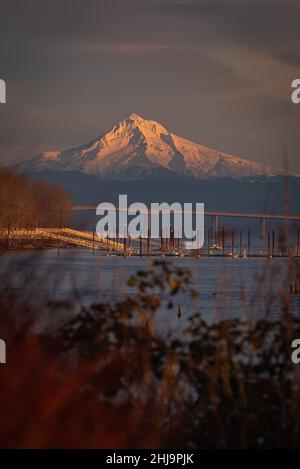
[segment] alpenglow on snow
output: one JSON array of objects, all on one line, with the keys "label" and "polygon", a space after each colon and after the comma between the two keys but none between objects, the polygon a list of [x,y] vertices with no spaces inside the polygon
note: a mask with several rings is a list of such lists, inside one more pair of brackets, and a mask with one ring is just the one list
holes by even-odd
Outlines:
[{"label": "alpenglow on snow", "polygon": [[40,171],[44,170],[63,171],[77,171],[101,178],[121,180],[132,179],[137,179],[142,176],[160,171],[171,174],[188,176],[198,179],[204,179],[225,177],[238,178],[253,176],[274,176],[283,174],[283,172],[274,168],[227,154],[187,140],[170,132],[158,122],[144,119],[136,114],[131,114],[102,136],[85,145],[65,151],[47,151],[27,161],[17,165],[16,169],[20,171]]}]

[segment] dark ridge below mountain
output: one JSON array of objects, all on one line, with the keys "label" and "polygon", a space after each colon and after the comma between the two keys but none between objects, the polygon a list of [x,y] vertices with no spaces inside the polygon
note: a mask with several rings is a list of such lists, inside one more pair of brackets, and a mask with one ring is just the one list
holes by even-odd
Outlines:
[{"label": "dark ridge below mountain", "polygon": [[[58,172],[45,170],[40,172],[27,172],[35,179],[63,186],[69,191],[75,205],[96,205],[103,201],[111,202],[117,205],[119,194],[127,194],[129,203],[137,201],[149,204],[153,202],[204,202],[206,210],[229,211],[233,212],[274,213],[285,213],[285,204],[286,178],[280,176],[268,178],[264,177],[246,178],[239,180],[228,178],[223,178],[198,181],[187,177],[161,177],[155,178],[151,177],[138,180],[100,180],[96,177],[77,172]],[[300,178],[289,177],[288,185],[289,213],[299,215],[300,211]]]}]

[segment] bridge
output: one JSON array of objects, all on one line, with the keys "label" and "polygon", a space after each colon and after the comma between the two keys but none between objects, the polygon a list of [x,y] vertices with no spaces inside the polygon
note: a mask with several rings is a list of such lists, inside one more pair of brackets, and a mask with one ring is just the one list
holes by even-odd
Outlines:
[{"label": "bridge", "polygon": [[[276,220],[300,222],[300,215],[280,214],[261,213],[245,212],[216,211],[205,210],[204,215],[211,217],[211,226],[213,233],[218,232],[219,228],[219,224],[220,218],[236,218],[257,219],[260,224],[260,230],[261,238],[265,238],[267,230],[266,225],[267,220]],[[71,210],[77,212],[88,211],[92,211],[96,212],[97,205],[74,205]],[[146,212],[150,218],[151,216],[151,208]],[[191,214],[196,214],[196,210],[192,210]],[[117,206],[115,211],[121,211]]]},{"label": "bridge", "polygon": [[[207,216],[228,217],[233,218],[249,218],[264,219],[285,220],[296,221],[300,221],[300,215],[278,214],[267,214],[248,212],[239,212],[219,211],[215,211],[205,210],[204,214]],[[72,211],[92,211],[96,212],[97,205],[75,205],[72,207]],[[146,212],[151,214],[151,208]],[[115,211],[120,211],[117,206]],[[196,214],[195,209],[191,213]]]}]

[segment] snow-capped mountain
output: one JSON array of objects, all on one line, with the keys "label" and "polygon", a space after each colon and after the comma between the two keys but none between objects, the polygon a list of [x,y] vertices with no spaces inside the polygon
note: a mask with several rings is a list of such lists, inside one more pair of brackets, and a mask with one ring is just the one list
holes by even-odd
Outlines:
[{"label": "snow-capped mountain", "polygon": [[253,176],[272,176],[281,175],[282,171],[214,150],[199,144],[194,143],[171,133],[158,122],[144,119],[136,114],[132,114],[115,126],[106,134],[83,146],[63,151],[52,151],[44,152],[38,156],[16,166],[18,170],[27,172],[48,170],[59,171],[77,171],[100,178],[123,180],[134,179],[147,175],[162,173],[188,176],[198,179],[205,179],[225,177],[238,178]]}]

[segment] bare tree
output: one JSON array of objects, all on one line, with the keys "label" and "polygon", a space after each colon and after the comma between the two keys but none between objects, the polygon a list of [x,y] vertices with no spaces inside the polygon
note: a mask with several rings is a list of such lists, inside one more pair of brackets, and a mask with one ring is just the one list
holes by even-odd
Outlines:
[{"label": "bare tree", "polygon": [[68,219],[71,202],[70,196],[66,190],[59,186],[51,186],[41,182],[35,182],[29,177],[25,175],[13,173],[6,169],[0,169],[0,230],[3,235],[4,231],[8,236],[13,230],[21,228],[52,227],[61,227],[65,225]]}]

